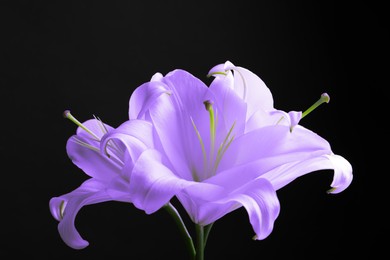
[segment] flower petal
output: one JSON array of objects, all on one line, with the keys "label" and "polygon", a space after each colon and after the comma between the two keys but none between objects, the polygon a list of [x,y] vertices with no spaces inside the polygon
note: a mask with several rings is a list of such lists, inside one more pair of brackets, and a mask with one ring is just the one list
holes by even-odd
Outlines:
[{"label": "flower petal", "polygon": [[123,123],[118,127],[114,130],[111,132],[116,133],[120,133],[132,136],[139,140],[143,143],[148,147],[152,148],[153,146],[153,126],[150,122],[142,120],[138,120],[134,119],[136,120],[129,120]]},{"label": "flower petal", "polygon": [[[111,159],[113,155],[123,163],[128,163],[134,165],[134,163],[138,158],[142,152],[149,148],[153,148],[153,128],[150,122],[135,119],[127,121],[119,126],[118,128],[113,130],[104,136],[101,141],[101,149],[103,156],[109,156]],[[122,171],[123,174],[127,175],[131,174],[131,167],[127,167],[127,172]],[[130,160],[130,162],[126,161]]]},{"label": "flower petal", "polygon": [[163,82],[167,85],[168,89],[172,94],[168,96],[161,96],[150,110],[151,119],[162,146],[167,157],[173,166],[175,173],[185,179],[192,180],[192,173],[202,159],[202,153],[197,134],[194,125],[197,127],[201,136],[209,136],[209,120],[208,113],[203,103],[210,97],[209,90],[205,84],[187,72],[180,70],[175,70],[163,78]]},{"label": "flower petal", "polygon": [[343,157],[339,155],[332,154],[327,156],[333,165],[334,173],[335,171],[333,180],[331,184],[332,189],[328,192],[334,194],[344,191],[351,183],[353,179],[353,176],[352,171],[353,173],[352,165]]},{"label": "flower petal", "polygon": [[[164,83],[156,80],[155,81],[151,81],[143,84],[136,89],[132,94],[130,98],[129,105],[129,119],[144,119],[146,111],[152,106],[158,97],[164,94],[169,94]],[[157,75],[161,75],[159,73],[153,77],[158,79]]]},{"label": "flower petal", "polygon": [[[67,152],[69,157],[75,165],[81,169],[88,175],[99,180],[104,180],[109,181],[116,175],[121,171],[119,165],[109,158],[101,154],[99,148],[96,148],[96,150],[91,149],[79,143],[78,140],[85,141],[86,143],[86,139],[82,139],[77,136],[72,136],[68,141],[66,147]],[[96,143],[97,147],[99,147],[100,143]]]},{"label": "flower petal", "polygon": [[224,124],[222,128],[224,129],[225,133],[227,133],[234,123],[235,127],[233,135],[239,135],[244,132],[245,126],[245,120],[247,109],[247,105],[234,91],[232,87],[234,83],[234,80],[231,73],[226,76],[222,76],[216,77],[213,81],[210,86],[210,90],[214,95],[215,99],[214,100],[216,107],[219,113],[223,120],[218,121],[219,124],[223,123]]},{"label": "flower petal", "polygon": [[102,183],[92,179],[89,179],[83,183],[80,187],[71,192],[61,196],[52,198],[49,203],[51,214],[59,221],[58,228],[60,236],[67,245],[75,249],[84,249],[89,243],[81,237],[75,226],[75,219],[78,212],[83,206],[102,202],[112,200],[104,191],[104,186]]},{"label": "flower petal", "polygon": [[[261,79],[257,75],[245,68],[233,65],[231,62],[227,61],[224,65],[224,72],[231,70],[235,72],[234,77],[234,89],[239,96],[248,104],[247,118],[250,118],[257,110],[262,109],[266,111],[273,109],[273,98],[271,93],[269,89]],[[209,73],[215,73],[219,69],[221,69],[221,65],[217,65],[217,66],[211,69]]]},{"label": "flower petal", "polygon": [[[238,188],[229,192],[226,189],[224,193],[219,192],[220,196],[217,198],[213,197],[214,200],[205,201],[204,195],[200,192],[201,199],[195,194],[193,192],[188,196],[181,194],[179,198],[195,222],[202,225],[207,225],[221,218],[227,214],[243,206],[244,206],[248,214],[252,226],[256,234],[256,239],[263,239],[269,235],[272,231],[274,222],[278,215],[280,210],[279,202],[275,191],[270,182],[263,178],[259,178],[248,182]],[[240,171],[235,173],[239,178]]]},{"label": "flower petal", "polygon": [[161,155],[158,151],[150,149],[142,153],[135,165],[130,180],[129,191],[132,201],[137,208],[142,209],[148,214],[150,214],[156,211],[166,204],[180,190],[193,184],[193,183],[180,178],[171,172],[171,170],[164,166],[161,162]]},{"label": "flower petal", "polygon": [[352,168],[349,162],[342,157],[338,155],[331,154],[331,155],[324,154],[324,155],[316,157],[311,158],[303,161],[297,162],[293,162],[283,165],[272,170],[262,175],[263,178],[267,178],[273,185],[277,190],[285,186],[297,178],[306,174],[314,172],[321,170],[334,170],[334,176],[331,185],[332,188],[327,192],[332,193],[338,193],[344,190],[351,184],[353,176],[352,175]]},{"label": "flower petal", "polygon": [[291,133],[288,126],[278,125],[265,127],[252,131],[235,139],[225,154],[220,165],[220,171],[236,166],[248,163],[252,163],[258,160],[262,160],[262,170],[266,171],[289,162],[296,161],[301,161],[309,158],[332,153],[328,142],[313,132],[307,129],[297,125]]}]

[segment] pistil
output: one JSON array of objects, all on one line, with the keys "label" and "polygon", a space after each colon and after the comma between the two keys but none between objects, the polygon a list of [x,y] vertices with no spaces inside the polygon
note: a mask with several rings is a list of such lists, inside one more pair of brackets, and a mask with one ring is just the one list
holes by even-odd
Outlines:
[{"label": "pistil", "polygon": [[69,119],[71,121],[84,130],[94,138],[95,140],[100,141],[100,138],[97,136],[89,129],[79,121],[71,114],[69,110],[65,110],[63,114],[65,118]]},{"label": "pistil", "polygon": [[215,145],[216,131],[216,126],[215,115],[213,107],[211,102],[209,101],[205,101],[203,102],[204,104],[206,109],[209,113],[210,131],[210,138],[211,142],[210,147],[210,151],[209,158],[210,164],[213,162],[214,158]]},{"label": "pistil", "polygon": [[330,99],[329,95],[327,93],[323,93],[319,99],[311,106],[305,111],[302,114],[301,120],[303,118],[314,110],[320,105],[324,103],[329,103]]}]

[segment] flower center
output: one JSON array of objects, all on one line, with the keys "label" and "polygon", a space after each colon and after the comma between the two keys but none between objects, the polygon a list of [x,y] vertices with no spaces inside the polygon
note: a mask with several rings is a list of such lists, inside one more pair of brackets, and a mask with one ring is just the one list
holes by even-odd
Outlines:
[{"label": "flower center", "polygon": [[200,177],[195,170],[192,174],[195,181],[200,181],[211,177],[215,175],[217,171],[219,165],[226,151],[235,137],[231,135],[235,125],[235,122],[234,122],[224,139],[219,145],[217,152],[216,149],[216,135],[217,121],[215,116],[215,112],[211,101],[208,100],[203,102],[207,111],[209,115],[209,131],[210,145],[209,150],[207,155],[207,153],[204,142],[201,135],[192,118],[191,117],[191,121],[199,141],[201,147],[203,158],[203,173]]}]

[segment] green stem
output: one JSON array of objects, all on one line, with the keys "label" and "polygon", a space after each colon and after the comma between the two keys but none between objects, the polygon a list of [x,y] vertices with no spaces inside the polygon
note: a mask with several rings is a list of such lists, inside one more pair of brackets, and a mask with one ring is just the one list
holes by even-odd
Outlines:
[{"label": "green stem", "polygon": [[169,202],[169,203],[164,206],[164,207],[172,217],[173,217],[179,228],[181,233],[185,240],[185,242],[192,259],[195,259],[195,255],[197,258],[197,253],[196,253],[192,238],[189,233],[179,213],[175,207]]},{"label": "green stem", "polygon": [[206,226],[205,225],[204,232],[204,247],[205,247],[207,242],[210,231],[213,225],[213,223],[210,224]]},{"label": "green stem", "polygon": [[196,245],[196,260],[204,260],[204,250],[205,244],[204,227],[200,225],[197,224],[196,227],[197,242]]}]

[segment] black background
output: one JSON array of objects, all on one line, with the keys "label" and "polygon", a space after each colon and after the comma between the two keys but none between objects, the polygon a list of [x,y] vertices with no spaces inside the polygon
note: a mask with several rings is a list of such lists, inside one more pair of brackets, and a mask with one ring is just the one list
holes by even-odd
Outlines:
[{"label": "black background", "polygon": [[[2,1],[0,5],[1,63],[6,66],[1,71],[1,166],[2,220],[0,258],[37,257],[79,259],[188,259],[184,244],[174,223],[164,210],[148,216],[128,203],[109,202],[83,207],[76,220],[76,225],[82,236],[90,242],[90,246],[82,250],[71,249],[62,242],[57,231],[57,222],[51,217],[48,206],[49,198],[69,192],[79,186],[87,177],[68,158],[65,151],[66,140],[75,132],[76,126],[62,118],[62,112],[68,108],[81,122],[97,115],[105,122],[115,127],[127,119],[129,98],[134,88],[147,81],[156,72],[166,73],[177,68],[185,69],[209,84],[206,74],[210,68],[227,60],[249,69],[261,77],[272,91],[276,108],[284,110],[305,110],[325,91],[331,96],[331,102],[320,107],[300,123],[328,139],[334,152],[343,156],[351,162],[354,170],[354,180],[348,189],[337,195],[325,194],[332,179],[332,171],[320,171],[302,177],[278,191],[281,208],[273,233],[263,241],[251,241],[253,234],[246,212],[240,209],[215,222],[206,249],[206,259],[341,259],[347,257],[369,257],[386,256],[389,239],[387,182],[389,174],[388,159],[388,90],[389,32],[386,8],[373,2],[304,1],[162,1]],[[192,225],[184,213],[184,218],[192,233]]]}]

